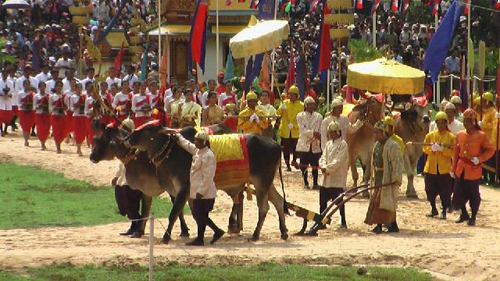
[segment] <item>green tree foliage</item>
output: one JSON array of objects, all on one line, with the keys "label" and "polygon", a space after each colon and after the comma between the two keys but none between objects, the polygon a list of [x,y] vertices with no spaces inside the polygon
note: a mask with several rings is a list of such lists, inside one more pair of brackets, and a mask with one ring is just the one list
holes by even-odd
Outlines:
[{"label": "green tree foliage", "polygon": [[434,19],[430,10],[427,6],[420,1],[411,1],[405,16],[407,22],[415,22],[423,24],[427,24],[435,22],[434,21]]},{"label": "green tree foliage", "polygon": [[382,53],[376,48],[373,47],[369,42],[362,40],[350,40],[348,46],[352,57],[353,56],[354,57],[354,61],[357,63],[368,61],[371,61],[382,57]]},{"label": "green tree foliage", "polygon": [[16,63],[17,62],[17,58],[14,55],[8,54],[1,52],[1,50],[4,50],[6,45],[6,42],[4,38],[0,38],[0,65],[6,62]]}]

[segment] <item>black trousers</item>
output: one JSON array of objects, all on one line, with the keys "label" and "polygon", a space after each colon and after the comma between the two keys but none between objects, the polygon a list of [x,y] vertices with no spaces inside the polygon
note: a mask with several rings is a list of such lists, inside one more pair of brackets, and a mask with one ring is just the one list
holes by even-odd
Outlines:
[{"label": "black trousers", "polygon": [[424,179],[425,183],[425,189],[428,202],[434,203],[438,194],[440,197],[443,208],[447,208],[447,207],[451,206],[451,199],[452,187],[451,189],[452,179],[449,174],[438,175],[430,174],[426,174]]},{"label": "black trousers", "polygon": [[213,208],[215,200],[214,198],[210,199],[194,199],[192,205],[192,214],[194,218],[197,223],[198,229],[198,235],[197,240],[203,240],[205,231],[207,225],[215,232],[221,230],[215,224],[209,217],[209,213]]},{"label": "black trousers", "polygon": [[462,177],[466,172],[464,171],[461,178],[456,178],[455,183],[453,198],[453,205],[455,209],[460,209],[465,206],[465,204],[469,201],[470,206],[473,213],[477,213],[481,202],[481,198],[479,188],[479,184],[480,180],[466,180]]},{"label": "black trousers", "polygon": [[293,162],[296,162],[297,156],[297,152],[295,151],[298,139],[299,138],[281,138],[281,146],[285,161],[286,164],[290,164],[290,153],[294,154],[293,155]]},{"label": "black trousers", "polygon": [[115,197],[118,207],[120,214],[124,216],[126,215],[129,219],[137,219],[141,218],[139,211],[140,207],[140,203],[143,198],[143,194],[141,191],[132,189],[127,185],[123,186],[115,186]]}]

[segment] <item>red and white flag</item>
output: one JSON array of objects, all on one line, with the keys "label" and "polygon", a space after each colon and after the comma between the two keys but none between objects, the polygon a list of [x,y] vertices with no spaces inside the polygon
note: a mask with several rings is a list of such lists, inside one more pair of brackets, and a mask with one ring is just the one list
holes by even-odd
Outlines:
[{"label": "red and white flag", "polygon": [[392,0],[391,9],[393,11],[399,11],[399,1],[397,0]]},{"label": "red and white flag", "polygon": [[409,6],[410,2],[410,0],[404,0],[403,9],[403,14],[405,14]]},{"label": "red and white flag", "polygon": [[495,3],[495,8],[498,9],[500,9],[500,0],[497,0],[496,5]]},{"label": "red and white flag", "polygon": [[464,3],[464,15],[468,15],[469,13],[469,5],[471,2],[471,0],[465,0]]},{"label": "red and white flag", "polygon": [[376,13],[377,10],[379,5],[380,5],[381,0],[375,0],[375,2],[372,9],[372,14]]},{"label": "red and white flag", "polygon": [[434,16],[438,13],[440,2],[440,0],[434,0],[432,14]]}]

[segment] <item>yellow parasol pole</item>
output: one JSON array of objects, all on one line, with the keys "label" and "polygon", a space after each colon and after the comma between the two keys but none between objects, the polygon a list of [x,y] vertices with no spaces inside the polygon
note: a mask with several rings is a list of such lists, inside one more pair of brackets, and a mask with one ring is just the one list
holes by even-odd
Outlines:
[{"label": "yellow parasol pole", "polygon": [[[272,54],[271,59],[271,73],[272,77],[271,82],[271,86],[270,90],[274,93],[274,82],[276,78],[274,68],[275,68],[276,56],[275,48],[274,48],[271,54]],[[279,2],[279,0],[275,0],[274,7],[274,20],[278,19],[277,18],[277,14]]]}]

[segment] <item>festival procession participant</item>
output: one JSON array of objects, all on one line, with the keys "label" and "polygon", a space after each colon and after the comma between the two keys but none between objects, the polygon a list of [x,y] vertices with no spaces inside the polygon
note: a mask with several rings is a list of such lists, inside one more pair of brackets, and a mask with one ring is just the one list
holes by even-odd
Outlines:
[{"label": "festival procession participant", "polygon": [[[444,107],[444,111],[446,114],[448,118],[448,130],[456,136],[458,132],[463,130],[465,129],[461,121],[456,120],[455,117],[457,116],[456,112],[456,108],[454,104],[450,103],[447,103]],[[434,121],[430,123],[429,132],[431,132],[437,130],[437,122]]]},{"label": "festival procession participant", "polygon": [[[91,92],[86,92],[86,98],[85,102],[84,111],[86,117],[85,121],[86,127],[85,125],[86,134],[87,146],[90,147],[90,145],[94,146],[94,130],[92,127],[92,123],[95,115],[93,110],[94,106],[94,97]],[[101,82],[101,85],[107,85],[107,83],[105,82]],[[105,123],[103,124],[107,124],[109,123]]]},{"label": "festival procession participant", "polygon": [[433,217],[438,215],[435,199],[439,195],[441,200],[442,208],[440,219],[446,219],[446,212],[451,205],[452,179],[450,174],[450,170],[452,162],[453,151],[455,144],[455,135],[448,130],[448,117],[447,113],[440,111],[435,115],[435,121],[437,125],[437,129],[430,132],[426,135],[424,142],[423,151],[427,156],[427,160],[424,168],[425,180],[425,189],[428,200],[431,206],[431,211],[426,217]]},{"label": "festival procession participant", "polygon": [[80,80],[81,84],[85,87],[86,84],[87,86],[87,82],[92,82],[93,85],[95,82],[95,77],[94,79],[95,73],[95,69],[92,67],[88,67],[86,71],[86,77],[84,79]]},{"label": "festival procession participant", "polygon": [[[458,133],[456,137],[456,143],[453,156],[451,176],[456,178],[453,197],[453,205],[454,209],[461,209],[461,214],[459,218],[456,222],[460,223],[467,221],[469,226],[474,226],[481,201],[479,189],[479,184],[482,174],[482,168],[481,163],[492,157],[495,151],[485,132],[482,131],[477,122],[477,114],[474,110],[469,108],[463,113],[465,130]],[[468,200],[472,212],[472,216],[469,215],[465,206]]]},{"label": "festival procession participant", "polygon": [[221,229],[209,218],[209,214],[213,207],[217,194],[217,190],[214,182],[214,178],[217,164],[215,156],[210,148],[209,141],[209,135],[203,130],[196,133],[194,140],[194,144],[187,140],[180,134],[175,134],[178,144],[188,152],[193,155],[190,174],[190,198],[192,201],[191,208],[193,216],[198,226],[198,231],[197,238],[185,245],[194,246],[203,246],[205,229],[207,225],[215,232],[209,244],[213,244],[223,236],[225,232]]},{"label": "festival procession participant", "polygon": [[168,127],[175,128],[179,128],[181,119],[180,112],[179,108],[180,109],[182,105],[183,100],[182,99],[182,88],[179,86],[174,86],[172,89],[173,94],[172,95],[172,99],[166,105],[167,109],[166,110],[166,115],[169,120],[170,120],[170,124],[167,124]]},{"label": "festival procession participant", "polygon": [[456,112],[455,120],[456,119],[460,122],[462,123],[463,122],[462,105],[462,100],[458,95],[457,97],[456,95],[451,97],[450,102],[454,105]]},{"label": "festival procession participant", "polygon": [[139,81],[139,77],[135,74],[135,67],[131,65],[130,64],[127,68],[127,75],[122,79],[122,83],[126,81],[127,83],[128,81],[128,85],[132,86],[136,83],[135,82]]},{"label": "festival procession participant", "polygon": [[[218,98],[222,93],[226,91],[226,86],[224,82],[223,81],[225,74],[224,72],[219,72],[217,76],[217,81],[219,85],[218,85],[216,89],[217,97]],[[219,106],[221,106],[220,103]]]},{"label": "festival procession participant", "polygon": [[[496,138],[496,135],[493,135],[493,131],[496,130],[497,122],[497,110],[495,109],[493,100],[494,100],[493,94],[490,92],[484,92],[482,100],[482,119],[478,123],[482,130],[487,136],[489,141],[493,143]],[[494,184],[496,175],[495,170],[495,159],[489,159],[483,162],[487,166],[483,170],[483,178],[486,182],[486,184]]]},{"label": "festival procession participant", "polygon": [[238,128],[244,133],[253,133],[261,135],[264,128],[268,127],[267,119],[264,112],[256,107],[258,102],[258,95],[254,92],[250,92],[246,95],[247,107],[239,113],[238,118]]},{"label": "festival procession participant", "polygon": [[110,66],[108,70],[108,76],[105,81],[108,85],[109,86],[114,85],[112,84],[117,84],[118,88],[121,84],[121,79],[118,77],[116,77],[116,69],[114,66]]},{"label": "festival procession participant", "polygon": [[60,70],[52,68],[50,72],[50,79],[45,82],[46,84],[46,91],[50,93],[51,93],[56,81],[59,80],[59,71]]},{"label": "festival procession participant", "polygon": [[24,90],[23,90],[18,93],[19,103],[19,122],[21,126],[23,133],[24,142],[24,146],[29,146],[29,138],[31,129],[35,122],[35,113],[33,105],[34,95],[33,89],[29,80],[25,79],[23,83]]},{"label": "festival procession participant", "polygon": [[[201,97],[201,101],[203,108],[205,108],[209,105],[208,96],[210,92],[215,92],[216,90],[217,83],[216,82],[214,79],[209,79],[208,82],[208,89],[203,93]],[[216,92],[216,96],[217,98],[217,94]]]},{"label": "festival procession participant", "polygon": [[62,89],[63,85],[62,81],[56,81],[53,91],[53,93],[50,97],[49,102],[49,110],[51,114],[51,121],[52,133],[56,147],[57,153],[58,154],[62,153],[61,146],[61,142],[66,138],[65,125],[65,104],[63,100],[63,96]]},{"label": "festival procession participant", "polygon": [[8,77],[9,71],[5,67],[2,71],[2,75],[0,81],[0,130],[1,136],[5,136],[7,133],[7,127],[10,123],[13,117],[12,105],[13,93],[15,89],[13,88],[15,87],[13,81]]},{"label": "festival procession participant", "polygon": [[153,118],[159,120],[161,125],[164,126],[166,125],[165,113],[164,108],[164,92],[160,92],[158,88],[158,84],[157,81],[150,81],[148,86],[148,90],[151,98],[151,106],[153,110],[152,115]]},{"label": "festival procession participant", "polygon": [[224,121],[224,111],[217,103],[217,96],[216,92],[212,91],[208,93],[207,98],[207,106],[203,109],[202,114],[202,125],[205,126],[209,126],[218,124],[222,124]]},{"label": "festival procession participant", "polygon": [[[132,189],[128,184],[126,178],[126,169],[123,163],[119,162],[118,169],[111,183],[115,188],[115,198],[120,214],[124,216],[126,215],[129,220],[131,220],[131,224],[128,230],[120,233],[120,235],[127,236],[134,238],[138,238],[142,236],[141,222],[138,220],[143,216],[139,213],[141,202],[144,204],[144,196],[141,191]],[[134,130],[134,122],[129,118],[122,121],[121,127],[128,127],[129,130]]]},{"label": "festival procession participant", "polygon": [[318,107],[317,112],[320,113],[325,119],[327,112],[327,108],[324,96],[320,96],[319,98],[318,96]]},{"label": "festival procession participant", "polygon": [[391,116],[387,116],[384,118],[384,122],[387,124],[388,128],[388,132],[391,140],[395,141],[399,146],[400,147],[401,155],[402,156],[404,156],[405,146],[405,144],[401,137],[395,134],[395,121]]},{"label": "festival procession participant", "polygon": [[218,100],[218,105],[222,107],[229,103],[234,103],[237,107],[238,109],[238,100],[236,95],[233,91],[233,83],[229,80],[228,79],[225,83],[225,91],[219,95]]},{"label": "festival procession participant", "polygon": [[235,104],[231,102],[224,106],[225,115],[224,124],[234,132],[236,133],[238,130],[238,119],[237,108]]},{"label": "festival procession participant", "polygon": [[321,127],[321,144],[323,149],[327,142],[327,130],[328,126],[332,121],[336,121],[340,126],[342,132],[341,136],[344,141],[347,135],[355,132],[364,125],[361,120],[357,120],[354,124],[351,124],[347,116],[342,115],[343,107],[343,102],[340,98],[336,98],[332,101],[331,106],[332,108],[329,114],[327,112],[327,115],[322,122]]},{"label": "festival procession participant", "polygon": [[302,173],[304,184],[304,188],[309,189],[308,174],[307,170],[310,164],[312,169],[313,183],[312,189],[319,189],[318,180],[319,159],[321,156],[321,147],[320,142],[321,138],[320,129],[321,129],[322,117],[319,113],[315,112],[316,106],[315,100],[311,97],[307,97],[304,101],[305,107],[305,111],[299,113],[296,117],[299,131],[299,136],[296,147],[296,151],[298,152],[300,159],[300,168]]},{"label": "festival procession participant", "polygon": [[201,125],[201,119],[202,107],[194,101],[194,97],[195,99],[194,92],[190,89],[185,89],[185,99],[183,103],[179,105],[180,117],[180,127],[193,126],[193,127]]},{"label": "festival procession participant", "polygon": [[39,85],[39,89],[38,93],[34,97],[34,107],[36,112],[35,119],[37,132],[37,136],[40,142],[40,148],[42,151],[46,150],[46,144],[45,146],[46,141],[49,136],[50,132],[50,122],[49,105],[50,93],[46,89],[46,83],[40,81]]},{"label": "festival procession participant", "polygon": [[73,109],[71,106],[71,98],[76,91],[76,85],[80,83],[79,82],[76,78],[73,78],[70,82],[70,89],[63,92],[63,101],[65,105],[66,110],[65,113],[65,132],[66,138],[65,142],[68,144],[71,137],[71,133],[73,132]]},{"label": "festival procession participant", "polygon": [[42,71],[34,77],[38,80],[39,84],[41,82],[46,82],[51,79],[50,69],[48,64],[43,64],[41,68]]},{"label": "festival procession participant", "polygon": [[383,121],[378,121],[374,127],[375,143],[372,156],[372,171],[371,186],[377,186],[387,184],[393,184],[388,186],[377,188],[371,193],[369,205],[365,220],[365,223],[371,225],[376,223],[376,227],[371,231],[377,234],[382,233],[382,226],[384,223],[388,227],[387,232],[399,232],[399,228],[396,221],[396,215],[399,187],[402,181],[403,165],[403,160],[401,153],[400,146],[390,138],[388,125]]},{"label": "festival procession participant", "polygon": [[265,90],[263,90],[260,94],[260,99],[259,104],[256,109],[260,109],[263,113],[267,120],[268,126],[262,130],[262,135],[275,139],[275,133],[274,128],[276,116],[276,110],[273,105],[270,104],[270,100],[269,91]]},{"label": "festival procession participant", "polygon": [[79,81],[75,76],[75,70],[72,68],[65,70],[65,77],[66,78],[62,79],[63,85],[63,93],[71,89],[71,81],[75,80],[76,81],[78,82]]},{"label": "festival procession participant", "polygon": [[[151,96],[148,92],[146,94],[147,86],[145,82],[135,82],[134,87],[134,95],[132,99],[132,105],[131,109],[134,114],[133,122],[134,120],[134,126],[137,128],[151,119],[152,110],[151,101]],[[139,88],[139,93],[135,92],[137,89],[135,88]]]},{"label": "festival procession participant", "polygon": [[123,80],[122,83],[121,91],[116,94],[113,99],[112,107],[117,113],[117,117],[122,121],[129,117],[130,112],[131,108],[131,95],[128,80]]},{"label": "festival procession participant", "polygon": [[[83,92],[81,83],[77,83],[75,93],[70,97],[70,101],[69,106],[71,107],[73,114],[72,120],[73,122],[73,134],[75,142],[77,149],[76,153],[80,156],[83,156],[81,149],[82,144],[87,136],[86,127],[86,120],[87,118],[85,112],[86,95]],[[89,86],[92,87],[92,82],[87,80],[87,85],[91,85]]]},{"label": "festival procession participant", "polygon": [[297,142],[299,135],[299,130],[296,118],[298,114],[304,110],[304,105],[298,98],[299,94],[299,90],[296,85],[292,85],[288,91],[288,99],[284,100],[276,113],[281,119],[280,125],[278,131],[278,135],[281,139],[281,145],[285,161],[287,171],[291,171],[290,164],[290,153],[293,153],[293,159],[291,165],[298,169],[300,168],[296,161],[297,157],[296,149]]},{"label": "festival procession participant", "polygon": [[[117,84],[112,84],[110,85],[106,82],[101,82],[100,85],[100,97],[104,104],[111,110],[113,109],[112,105],[114,97],[113,94],[115,94],[116,96]],[[104,108],[100,106],[100,122],[107,125],[107,124],[111,123],[113,119],[112,118],[109,112],[104,109]],[[88,98],[92,97],[92,106],[94,100],[92,94],[87,93]]]},{"label": "festival procession participant", "polygon": [[[325,144],[323,152],[319,161],[319,166],[323,175],[323,180],[319,190],[320,215],[327,208],[327,204],[330,200],[334,200],[342,194],[346,188],[346,184],[349,165],[349,156],[347,142],[341,138],[342,131],[338,122],[332,121],[327,128],[328,142]],[[339,208],[341,219],[340,228],[347,228],[345,212],[345,205],[343,205]],[[338,205],[343,200],[340,197],[339,201],[333,202]]]}]

